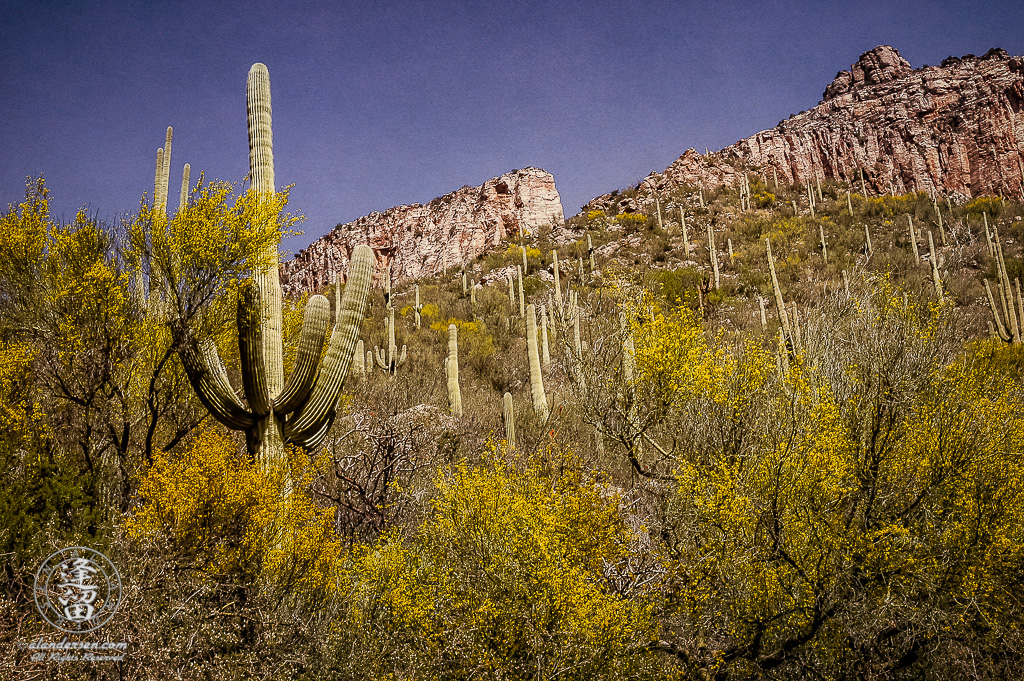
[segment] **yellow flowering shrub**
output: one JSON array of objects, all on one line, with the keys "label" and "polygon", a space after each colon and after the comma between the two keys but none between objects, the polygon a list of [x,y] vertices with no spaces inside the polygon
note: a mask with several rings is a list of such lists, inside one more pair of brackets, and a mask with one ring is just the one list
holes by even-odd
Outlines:
[{"label": "yellow flowering shrub", "polygon": [[333,510],[317,508],[304,490],[317,468],[305,455],[291,449],[288,465],[275,468],[264,467],[239,453],[236,444],[219,428],[202,429],[181,454],[159,454],[139,484],[140,507],[124,522],[130,536],[139,541],[159,533],[169,539],[180,561],[193,564],[208,573],[262,577],[279,585],[305,592],[333,591],[336,587],[334,572],[343,548],[333,529]]},{"label": "yellow flowering shrub", "polygon": [[627,598],[613,592],[602,577],[603,566],[625,557],[632,536],[619,511],[616,497],[606,498],[590,479],[570,473],[556,480],[536,469],[518,471],[499,461],[488,467],[472,468],[464,465],[441,471],[432,512],[409,540],[392,533],[375,544],[356,548],[346,571],[353,606],[351,628],[373,631],[387,669],[403,668],[424,678],[520,678],[530,676],[584,679],[639,671],[652,663],[645,646],[657,635],[651,603],[643,598]]}]

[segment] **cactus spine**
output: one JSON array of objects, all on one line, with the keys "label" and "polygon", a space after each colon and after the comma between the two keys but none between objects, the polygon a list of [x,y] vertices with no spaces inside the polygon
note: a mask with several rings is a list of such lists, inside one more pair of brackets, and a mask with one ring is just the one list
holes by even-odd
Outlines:
[{"label": "cactus spine", "polygon": [[457,417],[462,417],[463,413],[459,380],[458,351],[458,326],[451,323],[448,328],[449,335],[448,346],[448,356],[445,364],[447,379],[448,394],[451,413]]},{"label": "cactus spine", "polygon": [[516,445],[514,415],[513,403],[511,393],[505,392],[503,398],[503,422],[504,422],[507,446],[509,450],[514,449]]},{"label": "cactus spine", "polygon": [[873,253],[873,249],[872,245],[869,231],[867,226],[865,223],[864,227],[866,240],[866,250],[869,257]]},{"label": "cactus spine", "polygon": [[531,392],[534,409],[541,420],[546,421],[549,414],[547,400],[544,390],[537,339],[537,331],[535,307],[532,303],[526,309],[526,327],[531,386]]}]

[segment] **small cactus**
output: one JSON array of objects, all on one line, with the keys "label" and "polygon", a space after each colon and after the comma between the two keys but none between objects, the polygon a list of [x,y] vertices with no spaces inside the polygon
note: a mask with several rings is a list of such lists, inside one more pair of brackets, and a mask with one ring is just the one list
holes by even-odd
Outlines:
[{"label": "small cactus", "polygon": [[503,397],[503,422],[504,422],[507,446],[509,450],[515,449],[516,443],[513,402],[511,394],[506,392]]},{"label": "small cactus", "polygon": [[421,326],[421,312],[423,307],[421,304],[418,284],[414,286],[415,292],[414,316],[415,328],[420,330]]},{"label": "small cactus", "polygon": [[365,376],[366,368],[364,361],[365,356],[364,353],[364,344],[361,339],[357,341],[353,357],[353,366],[356,374],[360,376],[360,377]]},{"label": "small cactus", "polygon": [[688,233],[684,210],[682,206],[679,207],[680,213],[681,229],[683,238],[685,255],[688,259],[691,255],[691,246],[688,237]]},{"label": "small cactus", "polygon": [[920,257],[917,242],[917,235],[916,235],[913,223],[912,217],[909,213],[907,216],[908,220],[909,232],[915,266],[920,265]]}]

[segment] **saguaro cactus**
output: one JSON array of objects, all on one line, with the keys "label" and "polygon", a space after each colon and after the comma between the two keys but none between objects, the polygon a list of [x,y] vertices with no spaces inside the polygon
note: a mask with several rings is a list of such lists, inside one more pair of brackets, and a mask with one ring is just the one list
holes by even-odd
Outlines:
[{"label": "saguaro cactus", "polygon": [[357,375],[361,376],[365,376],[366,368],[364,361],[365,357],[364,354],[364,345],[361,339],[357,341],[353,357],[354,368]]},{"label": "saguaro cactus", "polygon": [[546,368],[550,363],[550,354],[548,334],[547,310],[545,305],[541,304],[540,308],[542,348],[542,363]]},{"label": "saguaro cactus", "polygon": [[775,268],[770,244],[770,240],[765,238],[766,249],[776,306],[783,336],[789,347],[791,353],[795,354],[797,350],[796,340],[791,329],[789,318],[779,284]]},{"label": "saguaro cactus", "polygon": [[942,303],[943,299],[942,282],[939,274],[938,263],[938,254],[935,247],[932,232],[928,230],[929,254],[933,284],[937,299]]},{"label": "saguaro cactus", "polygon": [[688,236],[688,232],[686,223],[684,210],[681,205],[679,209],[680,213],[681,229],[683,238],[685,255],[688,259],[691,254],[691,248]]},{"label": "saguaro cactus", "polygon": [[510,393],[506,392],[503,397],[503,420],[505,428],[507,446],[510,450],[515,448],[516,444],[515,432],[514,413],[512,397]]},{"label": "saguaro cactus", "polygon": [[720,288],[720,273],[716,247],[714,237],[714,231],[710,221],[709,220],[707,227],[711,263],[713,268],[715,286],[716,290]]},{"label": "saguaro cactus", "polygon": [[183,173],[179,199],[179,210],[184,208],[187,204],[188,200],[190,185],[190,163],[185,163],[183,169]]},{"label": "saguaro cactus", "polygon": [[356,247],[350,264],[349,278],[326,354],[321,358],[329,316],[329,303],[323,295],[315,295],[307,302],[294,369],[286,386],[276,392],[271,389],[265,357],[267,346],[281,346],[281,337],[265,334],[261,321],[269,310],[253,281],[242,287],[238,307],[239,349],[243,387],[247,405],[242,403],[230,385],[225,368],[211,339],[200,343],[185,332],[179,352],[187,377],[200,400],[214,418],[229,428],[245,432],[249,451],[265,463],[283,461],[285,443],[312,449],[317,447],[326,435],[335,416],[339,395],[350,367],[360,325],[367,307],[374,257],[372,250],[366,245]]},{"label": "saguaro cactus", "polygon": [[[200,401],[224,426],[245,432],[249,451],[265,463],[278,462],[284,459],[284,444],[290,443],[309,449],[316,448],[327,434],[335,416],[340,392],[350,367],[361,322],[365,314],[375,258],[372,249],[364,245],[355,248],[349,267],[349,278],[326,352],[321,358],[329,316],[329,303],[323,295],[312,296],[306,306],[294,369],[286,386],[283,379],[282,311],[276,247],[271,245],[267,264],[254,273],[254,279],[241,287],[238,306],[239,350],[243,386],[247,405],[242,403],[231,386],[213,340],[199,342],[188,329],[178,330],[179,353],[187,376]],[[265,65],[257,64],[250,70],[248,84],[250,163],[253,185],[261,197],[273,193],[273,168],[271,155],[269,77]]]},{"label": "saguaro cactus", "polygon": [[417,283],[415,286],[415,303],[413,309],[416,330],[421,328],[421,311],[423,306],[421,305],[419,288]]},{"label": "saguaro cactus", "polygon": [[555,290],[555,300],[558,311],[560,315],[563,306],[563,302],[561,290],[559,265],[557,249],[552,251],[553,259],[553,267]]},{"label": "saguaro cactus", "polygon": [[594,254],[594,247],[593,247],[591,235],[588,233],[587,237],[588,249],[588,255],[590,263],[590,269],[593,273],[596,269]]},{"label": "saguaro cactus", "polygon": [[[1016,307],[1014,296],[1014,289],[1011,285],[1006,268],[998,232],[998,228],[993,225],[994,232],[993,243],[997,268],[996,277],[1000,301],[1000,307],[997,307],[991,288],[986,279],[985,286],[999,338],[1005,342],[1017,344],[1024,342],[1024,299],[1021,295],[1020,280],[1016,278]],[[999,313],[1001,307],[1003,313],[1002,318]]]},{"label": "saguaro cactus", "polygon": [[531,383],[531,393],[533,401],[534,410],[542,420],[547,420],[549,414],[547,400],[544,390],[537,339],[537,329],[535,308],[533,304],[526,307],[526,327]]},{"label": "saguaro cactus", "polygon": [[913,223],[912,216],[908,213],[908,222],[910,239],[915,265],[920,265],[920,257],[917,242],[917,238]]},{"label": "saguaro cactus", "polygon": [[526,313],[523,280],[525,270],[521,269],[517,265],[518,275],[517,279],[518,281],[519,305],[520,313],[520,317],[525,317]]},{"label": "saguaro cactus", "polygon": [[448,346],[448,356],[445,363],[450,411],[454,416],[459,417],[463,415],[459,377],[458,354],[458,326],[451,323],[448,328],[449,335]]},{"label": "saguaro cactus", "polygon": [[399,367],[405,362],[407,355],[407,348],[404,344],[399,355],[395,338],[395,310],[393,306],[389,308],[389,317],[385,322],[388,328],[388,344],[386,348],[381,347],[375,348],[375,357],[377,365],[388,375],[394,375]]}]

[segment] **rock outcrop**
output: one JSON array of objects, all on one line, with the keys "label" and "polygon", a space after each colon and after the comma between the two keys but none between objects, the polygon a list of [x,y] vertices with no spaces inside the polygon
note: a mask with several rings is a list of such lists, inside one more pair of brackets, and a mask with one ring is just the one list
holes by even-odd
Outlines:
[{"label": "rock outcrop", "polygon": [[508,172],[477,187],[465,187],[437,198],[425,205],[417,204],[395,207],[383,212],[375,212],[349,223],[338,225],[328,234],[318,239],[281,267],[282,288],[287,293],[317,290],[330,283],[337,272],[346,272],[352,250],[359,244],[370,244],[381,266],[391,265],[392,281],[396,283],[434,274],[446,268],[455,268],[500,245],[510,235],[518,236],[520,229],[527,233],[535,233],[541,226],[564,221],[562,205],[551,174],[535,167]]},{"label": "rock outcrop", "polygon": [[[653,173],[640,183],[637,200],[641,204],[653,194],[688,186],[735,185],[744,172],[759,174],[771,185],[776,175],[780,183],[800,183],[817,178],[859,182],[863,170],[867,193],[934,191],[968,197],[991,193],[1023,197],[1024,154],[1024,57],[1010,57],[1004,50],[994,49],[982,56],[949,57],[939,65],[915,69],[891,46],[879,46],[863,54],[850,70],[839,72],[817,106],[708,156],[689,149],[663,173]],[[615,208],[624,198],[606,194],[589,203],[585,210]]]}]

